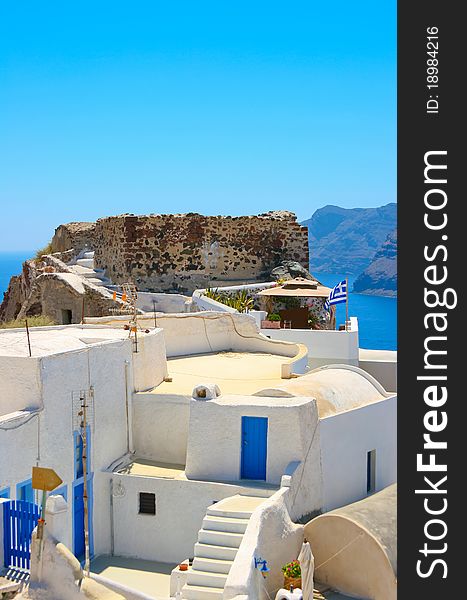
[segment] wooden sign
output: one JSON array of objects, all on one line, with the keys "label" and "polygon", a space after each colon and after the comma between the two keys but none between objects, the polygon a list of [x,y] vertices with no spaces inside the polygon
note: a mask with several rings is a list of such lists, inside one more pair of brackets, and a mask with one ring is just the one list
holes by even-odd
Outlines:
[{"label": "wooden sign", "polygon": [[51,491],[58,487],[63,482],[61,478],[57,475],[53,469],[40,467],[32,467],[32,485],[33,489],[41,490],[46,491]]}]

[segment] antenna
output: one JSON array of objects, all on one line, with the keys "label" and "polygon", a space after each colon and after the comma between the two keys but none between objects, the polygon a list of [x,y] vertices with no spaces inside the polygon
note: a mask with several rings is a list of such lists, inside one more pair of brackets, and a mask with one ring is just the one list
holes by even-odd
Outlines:
[{"label": "antenna", "polygon": [[85,551],[85,561],[84,570],[86,575],[89,576],[90,566],[89,522],[88,489],[88,484],[87,480],[88,472],[87,454],[88,450],[88,427],[93,430],[94,428],[94,390],[92,385],[87,392],[83,390],[79,392],[79,395],[72,394],[73,412],[73,430],[77,430],[81,438],[83,446],[82,456],[83,478],[84,531]]}]

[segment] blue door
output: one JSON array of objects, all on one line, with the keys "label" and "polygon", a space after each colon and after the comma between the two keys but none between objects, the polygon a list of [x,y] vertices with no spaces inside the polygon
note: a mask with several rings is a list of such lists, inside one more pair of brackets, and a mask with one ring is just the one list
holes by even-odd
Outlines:
[{"label": "blue door", "polygon": [[241,479],[266,480],[267,442],[268,419],[264,417],[242,417],[242,442],[241,465]]},{"label": "blue door", "polygon": [[81,483],[73,487],[73,532],[74,536],[73,551],[74,555],[80,560],[84,557],[85,550],[84,527],[84,507],[83,492],[84,484]]}]

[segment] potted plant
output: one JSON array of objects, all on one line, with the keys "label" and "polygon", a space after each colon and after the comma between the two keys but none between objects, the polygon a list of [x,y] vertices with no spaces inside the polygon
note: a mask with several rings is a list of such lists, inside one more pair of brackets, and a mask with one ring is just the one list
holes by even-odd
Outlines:
[{"label": "potted plant", "polygon": [[289,590],[292,585],[295,588],[301,588],[302,583],[301,580],[301,569],[300,564],[298,560],[293,560],[282,567],[282,571],[284,575],[284,589]]},{"label": "potted plant", "polygon": [[279,314],[275,313],[269,313],[266,320],[261,321],[261,327],[265,329],[279,329],[280,327],[280,318]]}]

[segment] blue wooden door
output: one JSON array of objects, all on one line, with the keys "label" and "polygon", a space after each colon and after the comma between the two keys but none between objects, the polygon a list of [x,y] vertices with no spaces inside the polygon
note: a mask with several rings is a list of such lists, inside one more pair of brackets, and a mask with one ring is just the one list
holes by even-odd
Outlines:
[{"label": "blue wooden door", "polygon": [[84,504],[83,493],[84,483],[79,484],[74,486],[73,491],[73,531],[74,535],[73,552],[76,557],[81,560],[84,556],[85,550],[84,527]]},{"label": "blue wooden door", "polygon": [[268,419],[264,417],[242,417],[242,441],[241,464],[241,479],[266,480],[267,442]]}]

